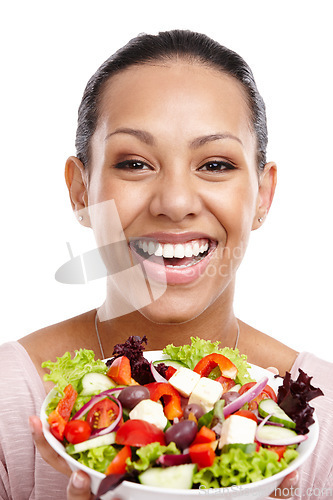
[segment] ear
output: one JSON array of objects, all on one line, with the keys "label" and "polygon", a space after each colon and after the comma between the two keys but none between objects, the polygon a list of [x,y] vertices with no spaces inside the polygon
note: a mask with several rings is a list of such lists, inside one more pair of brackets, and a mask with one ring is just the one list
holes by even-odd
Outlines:
[{"label": "ear", "polygon": [[259,187],[257,200],[256,211],[255,217],[253,221],[252,229],[256,229],[260,227],[268,213],[272,203],[275,191],[277,178],[277,168],[275,162],[270,162],[265,165],[263,170],[259,176]]},{"label": "ear", "polygon": [[70,198],[71,204],[77,218],[81,224],[87,227],[90,227],[90,221],[88,209],[88,178],[87,173],[81,161],[76,157],[72,156],[68,158],[65,167],[65,178]]}]

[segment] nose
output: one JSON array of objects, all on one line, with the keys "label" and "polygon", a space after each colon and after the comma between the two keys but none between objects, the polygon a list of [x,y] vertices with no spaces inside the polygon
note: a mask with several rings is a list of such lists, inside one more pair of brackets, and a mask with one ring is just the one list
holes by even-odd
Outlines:
[{"label": "nose", "polygon": [[156,182],[150,205],[150,211],[153,216],[163,216],[167,217],[174,222],[179,222],[188,217],[194,216],[198,214],[202,207],[202,203],[196,179],[190,173],[184,172],[180,172],[175,169],[170,172],[163,174]]}]

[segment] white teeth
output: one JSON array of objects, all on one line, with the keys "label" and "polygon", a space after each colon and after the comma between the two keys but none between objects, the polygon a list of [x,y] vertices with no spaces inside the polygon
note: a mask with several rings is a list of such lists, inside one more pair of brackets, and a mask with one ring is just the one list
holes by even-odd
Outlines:
[{"label": "white teeth", "polygon": [[173,258],[174,256],[174,248],[172,244],[164,244],[163,253],[163,257],[166,258]]},{"label": "white teeth", "polygon": [[143,241],[142,248],[144,252],[147,252],[148,250],[148,243],[147,241]]},{"label": "white teeth", "polygon": [[180,244],[176,244],[174,250],[174,257],[181,258],[183,258],[185,254],[185,252],[184,245]]},{"label": "white teeth", "polygon": [[[142,249],[146,253],[159,257],[163,256],[165,259],[172,258],[177,258],[181,259],[185,257],[190,258],[198,255],[205,252],[209,249],[209,241],[201,239],[199,240],[194,240],[184,243],[185,244],[178,243],[174,245],[170,243],[162,243],[146,240],[138,240],[137,243],[138,248]],[[175,267],[187,267],[192,264],[188,263],[180,266],[172,266]]]},{"label": "white teeth", "polygon": [[199,244],[198,242],[194,242],[193,247],[193,255],[196,256],[199,254],[200,250]]},{"label": "white teeth", "polygon": [[148,246],[148,251],[149,255],[151,255],[155,253],[156,247],[155,243],[153,241],[149,241]]},{"label": "white teeth", "polygon": [[184,256],[187,257],[192,257],[193,253],[192,255],[192,244],[190,243],[186,243],[185,245]]},{"label": "white teeth", "polygon": [[163,248],[161,244],[159,242],[157,245],[157,248],[155,252],[154,251],[155,256],[162,256],[163,254]]}]

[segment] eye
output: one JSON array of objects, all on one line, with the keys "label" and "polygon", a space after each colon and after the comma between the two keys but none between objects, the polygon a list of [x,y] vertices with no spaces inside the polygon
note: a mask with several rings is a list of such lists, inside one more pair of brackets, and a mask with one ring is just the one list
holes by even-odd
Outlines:
[{"label": "eye", "polygon": [[224,161],[211,161],[207,162],[198,168],[199,171],[202,171],[216,173],[224,172],[229,170],[233,170],[236,168],[232,163]]},{"label": "eye", "polygon": [[114,168],[132,171],[137,171],[152,170],[152,167],[146,163],[142,161],[133,159],[134,160],[126,160],[118,163],[114,165]]}]

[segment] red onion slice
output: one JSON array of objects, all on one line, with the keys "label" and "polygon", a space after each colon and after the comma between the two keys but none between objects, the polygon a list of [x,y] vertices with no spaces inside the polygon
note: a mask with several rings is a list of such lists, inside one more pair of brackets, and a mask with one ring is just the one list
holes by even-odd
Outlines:
[{"label": "red onion slice", "polygon": [[166,467],[180,465],[184,464],[191,463],[190,453],[184,453],[182,454],[173,454],[161,455],[156,461],[156,463]]},{"label": "red onion slice", "polygon": [[159,373],[156,369],[152,362],[150,362],[150,366],[151,372],[153,376],[155,381],[158,382],[169,383],[167,379],[166,379],[161,375]]},{"label": "red onion slice", "polygon": [[[278,422],[269,421],[269,425],[277,426],[279,427],[283,427],[283,424]],[[259,424],[263,424],[261,423],[265,420],[262,417],[258,416],[257,419]]]},{"label": "red onion slice", "polygon": [[268,377],[264,377],[246,392],[230,403],[224,407],[223,412],[225,418],[241,408],[244,404],[249,402],[259,395],[263,388],[267,385]]}]

